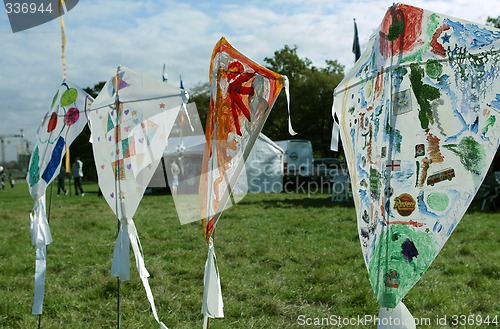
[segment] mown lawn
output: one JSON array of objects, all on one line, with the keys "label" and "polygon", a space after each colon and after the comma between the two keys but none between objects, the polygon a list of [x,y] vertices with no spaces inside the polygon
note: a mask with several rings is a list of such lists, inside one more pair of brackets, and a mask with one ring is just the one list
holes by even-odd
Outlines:
[{"label": "mown lawn", "polygon": [[[378,307],[370,286],[357,235],[354,206],[349,203],[333,203],[327,194],[255,194],[246,196],[238,205],[225,211],[218,225],[215,247],[217,253],[225,306],[225,318],[211,321],[211,328],[305,328],[300,320],[338,316],[347,318],[378,314]],[[116,328],[117,317],[116,302],[117,298],[116,279],[109,276],[117,227],[116,219],[103,198],[97,198],[97,185],[86,185],[86,197],[68,196],[57,198],[53,192],[50,221],[54,242],[48,246],[48,256],[44,311],[40,328]],[[453,315],[480,315],[500,318],[500,213],[482,211],[474,204],[423,278],[405,298],[405,304],[416,318],[430,318],[434,322],[437,317],[448,316],[448,325],[439,328],[453,327],[450,320]],[[134,217],[144,252],[146,266],[152,276],[150,281],[160,319],[170,328],[201,328],[202,318],[200,313],[203,290],[203,273],[207,250],[200,223],[180,225],[170,195],[146,195]],[[31,315],[34,276],[35,250],[31,243],[29,229],[29,213],[33,204],[25,184],[20,184],[0,192],[0,328],[37,328],[38,316]],[[121,284],[121,328],[157,328],[135,267],[135,261],[131,259],[131,280]],[[361,327],[376,328],[372,324]]]}]

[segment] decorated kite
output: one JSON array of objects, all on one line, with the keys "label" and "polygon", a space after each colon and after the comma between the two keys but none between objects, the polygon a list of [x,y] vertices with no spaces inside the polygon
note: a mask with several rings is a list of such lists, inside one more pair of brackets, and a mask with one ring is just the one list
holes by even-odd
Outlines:
[{"label": "decorated kite", "polygon": [[500,130],[498,120],[500,116],[500,30],[472,23],[403,4],[396,4],[388,10],[379,28],[371,38],[365,52],[334,92],[334,113],[339,119],[341,136],[351,176],[357,215],[359,237],[371,284],[381,308],[380,317],[400,317],[408,329],[414,327],[414,321],[401,300],[419,280],[436,257],[460,221],[480,186],[499,146]]},{"label": "decorated kite", "polygon": [[[215,46],[212,55],[210,69],[211,92],[210,105],[206,123],[206,140],[199,193],[200,204],[204,233],[209,245],[204,281],[205,286],[202,307],[202,313],[204,317],[204,329],[209,327],[209,318],[223,317],[223,304],[213,242],[214,229],[222,212],[227,205],[231,193],[244,166],[245,161],[263,126],[280,91],[284,86],[288,99],[288,81],[285,75],[278,74],[255,63],[236,50],[225,38],[221,38]],[[294,134],[291,124],[289,119],[289,133]]]},{"label": "decorated kite", "polygon": [[149,274],[145,266],[139,239],[133,218],[145,190],[162,157],[168,137],[179,111],[187,101],[187,93],[183,90],[120,66],[103,88],[95,100],[89,114],[94,155],[100,188],[105,199],[119,220],[120,226],[113,257],[112,274],[122,280],[130,280],[129,250],[131,245],[135,256],[137,269],[146,291],[155,318],[162,329],[167,327],[159,320],[148,280]]},{"label": "decorated kite", "polygon": [[70,145],[81,132],[87,123],[87,111],[93,100],[88,94],[77,86],[68,81],[64,81],[61,85],[53,98],[50,110],[46,113],[38,130],[37,137],[37,142],[30,159],[27,180],[30,194],[34,201],[34,206],[30,218],[31,235],[32,243],[36,248],[35,290],[32,314],[42,314],[46,261],[46,246],[52,242],[51,232],[46,214],[46,187],[59,175],[62,159]]}]

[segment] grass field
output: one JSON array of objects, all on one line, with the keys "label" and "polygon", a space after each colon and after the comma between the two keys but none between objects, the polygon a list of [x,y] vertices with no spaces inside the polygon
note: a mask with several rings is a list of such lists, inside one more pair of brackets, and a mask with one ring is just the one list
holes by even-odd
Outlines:
[{"label": "grass field", "polygon": [[[378,307],[370,286],[358,239],[353,204],[333,203],[328,194],[255,194],[246,196],[242,202],[226,211],[219,222],[215,244],[225,305],[225,318],[212,320],[210,328],[304,328],[307,319],[339,316],[349,318],[378,315]],[[53,192],[50,221],[54,242],[46,248],[48,255],[44,310],[40,328],[116,328],[116,279],[109,276],[117,227],[116,219],[104,200],[97,197],[97,185],[85,185],[86,197],[68,196],[57,198]],[[438,257],[421,280],[405,298],[405,303],[415,318],[430,318],[432,325],[426,328],[464,327],[451,324],[453,316],[477,315],[500,321],[500,213],[482,212],[474,203]],[[203,274],[207,248],[200,223],[180,225],[170,195],[146,195],[134,217],[142,245],[146,265],[152,276],[150,281],[160,319],[170,328],[202,328],[202,317],[200,312],[203,289]],[[0,192],[0,328],[37,328],[38,316],[31,315],[33,292],[35,249],[31,244],[29,229],[29,213],[33,204],[25,184],[20,184]],[[131,260],[131,280],[121,284],[121,328],[159,328],[154,320],[133,260]],[[448,326],[436,326],[435,320],[447,316]],[[376,328],[372,323],[361,328]]]}]

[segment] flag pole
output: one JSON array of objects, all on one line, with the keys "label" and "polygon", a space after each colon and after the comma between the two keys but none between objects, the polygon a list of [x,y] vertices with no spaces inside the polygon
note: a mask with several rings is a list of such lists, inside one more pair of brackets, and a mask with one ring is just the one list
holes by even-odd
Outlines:
[{"label": "flag pole", "polygon": [[352,50],[355,56],[355,62],[360,58],[361,54],[360,46],[359,41],[358,31],[355,17],[353,20],[354,22],[354,36]]}]

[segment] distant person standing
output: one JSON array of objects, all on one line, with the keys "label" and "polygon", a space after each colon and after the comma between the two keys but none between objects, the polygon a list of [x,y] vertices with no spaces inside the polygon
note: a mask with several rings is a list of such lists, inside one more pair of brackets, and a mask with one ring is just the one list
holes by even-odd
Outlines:
[{"label": "distant person standing", "polygon": [[8,178],[11,188],[14,188],[15,182],[15,181],[13,177],[11,172],[8,173]]},{"label": "distant person standing", "polygon": [[74,162],[71,168],[71,173],[73,177],[74,181],[75,191],[75,195],[78,196],[80,192],[83,197],[84,193],[82,185],[83,171],[83,162],[78,158],[80,157],[76,157]]},{"label": "distant person standing", "polygon": [[179,183],[179,179],[180,169],[176,162],[174,161],[172,161],[171,166],[172,177],[171,190],[172,195],[177,195],[177,191]]},{"label": "distant person standing", "polygon": [[4,170],[3,166],[0,166],[0,189],[5,189],[4,176]]},{"label": "distant person standing", "polygon": [[67,190],[65,186],[66,172],[65,166],[63,165],[61,165],[60,173],[59,174],[57,178],[57,184],[58,188],[57,193],[58,198],[60,196],[60,192],[63,191],[65,196],[67,194]]}]

